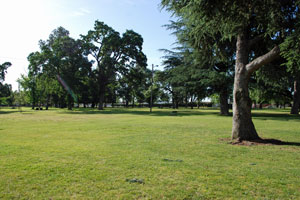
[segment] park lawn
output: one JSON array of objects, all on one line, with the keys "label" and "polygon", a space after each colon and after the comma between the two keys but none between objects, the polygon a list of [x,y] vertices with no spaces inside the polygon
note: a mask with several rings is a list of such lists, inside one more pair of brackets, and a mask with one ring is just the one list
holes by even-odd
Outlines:
[{"label": "park lawn", "polygon": [[0,111],[0,199],[300,199],[300,117],[288,115],[288,110],[270,110],[254,111],[254,122],[260,136],[264,138],[271,138],[291,142],[292,145],[259,145],[243,146],[230,144],[226,138],[230,138],[232,121],[231,117],[218,116],[218,110],[210,109],[180,109],[177,114],[171,113],[172,109],[156,109],[150,114],[147,109],[134,109],[108,108],[103,111],[87,109],[76,109],[72,111],[61,109],[54,109],[39,111],[23,108],[21,113],[18,109],[2,109]]}]

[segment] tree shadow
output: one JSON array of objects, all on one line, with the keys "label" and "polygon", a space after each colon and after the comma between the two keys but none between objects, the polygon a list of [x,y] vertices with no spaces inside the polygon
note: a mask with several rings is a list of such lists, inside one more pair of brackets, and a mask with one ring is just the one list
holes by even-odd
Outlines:
[{"label": "tree shadow", "polygon": [[0,110],[0,115],[5,114],[22,113],[20,114],[33,114],[29,111],[30,112],[27,111],[15,109],[10,109],[12,110],[4,110],[6,111]]},{"label": "tree shadow", "polygon": [[283,121],[296,120],[300,120],[300,115],[292,115],[288,113],[269,113],[263,112],[265,113],[252,113],[252,115],[254,119],[263,120],[279,120]]},{"label": "tree shadow", "polygon": [[21,112],[17,110],[7,111],[1,111],[0,109],[0,115],[3,114],[9,114],[16,113]]},{"label": "tree shadow", "polygon": [[156,110],[152,112],[150,112],[146,110],[141,110],[126,108],[118,109],[120,108],[111,108],[102,110],[92,109],[88,109],[81,108],[77,109],[72,110],[74,111],[69,111],[61,112],[61,114],[75,114],[73,115],[81,114],[85,114],[89,115],[90,114],[94,115],[101,114],[125,114],[134,115],[153,116],[157,116],[164,117],[171,116],[176,117],[191,116],[212,115],[222,116],[218,114],[218,110],[211,110],[207,111],[195,110],[187,111],[189,110],[176,110],[166,109]]},{"label": "tree shadow", "polygon": [[300,142],[288,142],[275,139],[256,139],[258,140],[242,141],[234,141],[230,142],[230,144],[235,145],[249,146],[256,145],[279,145],[296,146],[300,146]]},{"label": "tree shadow", "polygon": [[288,142],[275,139],[260,139],[262,140],[257,140],[256,142],[261,144],[265,144],[280,145],[285,145],[296,146],[300,146],[300,142]]}]

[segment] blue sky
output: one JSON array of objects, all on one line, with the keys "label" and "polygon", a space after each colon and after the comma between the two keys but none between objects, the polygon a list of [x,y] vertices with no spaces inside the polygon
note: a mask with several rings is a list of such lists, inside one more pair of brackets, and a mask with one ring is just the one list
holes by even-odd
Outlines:
[{"label": "blue sky", "polygon": [[18,89],[15,81],[20,77],[20,74],[26,74],[28,64],[26,59],[30,52],[38,51],[38,41],[41,39],[46,40],[51,32],[60,25],[70,31],[71,36],[78,39],[80,34],[86,34],[88,30],[92,29],[94,24],[95,20],[103,21],[117,31],[123,33],[127,29],[131,29],[140,34],[144,39],[144,44],[143,49],[148,59],[149,68],[151,64],[160,65],[163,54],[157,50],[165,48],[170,49],[175,41],[175,37],[162,26],[168,23],[170,19],[170,14],[165,11],[161,11],[159,7],[160,0],[25,0],[27,1],[14,0],[0,1],[0,19],[1,33],[0,42],[0,63],[10,61],[13,65],[8,71],[6,78],[6,82],[12,84],[14,89]]}]

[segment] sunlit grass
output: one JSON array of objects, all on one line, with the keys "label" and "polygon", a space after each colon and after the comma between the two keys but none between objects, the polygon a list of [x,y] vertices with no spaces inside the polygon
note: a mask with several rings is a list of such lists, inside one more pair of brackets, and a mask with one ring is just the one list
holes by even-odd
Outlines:
[{"label": "sunlit grass", "polygon": [[[243,146],[231,145],[222,139],[230,137],[232,121],[231,117],[218,116],[218,110],[210,109],[180,109],[176,115],[171,113],[171,109],[155,109],[151,115],[147,109],[123,109],[119,108],[100,111],[89,109],[79,109],[72,111],[53,109],[46,111],[33,111],[28,108],[22,108],[22,113],[17,109],[5,109],[1,108],[0,116],[0,199],[183,199],[300,199],[300,145],[264,146]],[[259,110],[254,112],[254,122],[260,136],[264,138],[272,138],[295,143],[300,143],[300,118],[290,115],[284,110]],[[127,180],[142,179],[144,183],[132,183]]]}]

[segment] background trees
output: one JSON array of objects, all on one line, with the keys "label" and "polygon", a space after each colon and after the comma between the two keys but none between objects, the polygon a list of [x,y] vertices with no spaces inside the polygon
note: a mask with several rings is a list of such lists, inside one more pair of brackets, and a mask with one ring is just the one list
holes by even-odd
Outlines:
[{"label": "background trees", "polygon": [[98,109],[102,111],[106,91],[109,84],[115,80],[117,73],[123,74],[127,71],[132,67],[138,65],[145,68],[147,66],[146,61],[146,57],[142,51],[143,40],[140,35],[131,30],[127,30],[122,36],[112,28],[102,22],[96,21],[94,26],[94,30],[89,31],[87,35],[83,35],[81,36],[88,54],[92,56],[96,63],[97,70],[98,88],[99,100]]},{"label": "background trees", "polygon": [[10,84],[3,84],[4,79],[5,81],[5,76],[7,72],[7,70],[12,64],[9,62],[5,62],[2,64],[0,64],[0,104],[4,103],[7,104],[11,104],[10,97],[12,94],[12,88]]},{"label": "background trees", "polygon": [[[81,37],[82,39],[76,40],[70,37],[69,31],[60,26],[54,30],[45,41],[39,40],[40,51],[31,53],[28,57],[29,64],[27,76],[22,76],[19,82],[26,94],[30,100],[32,107],[45,105],[47,109],[49,104],[58,107],[67,107],[71,110],[74,104],[95,107],[97,104],[99,109],[103,109],[105,102],[114,103],[120,98],[132,101],[142,97],[141,90],[146,83],[146,74],[147,59],[142,51],[143,39],[139,34],[131,30],[127,30],[122,36],[112,28],[102,22],[96,21],[94,30],[89,31],[87,35]],[[120,85],[124,88],[119,89]],[[116,97],[119,93],[120,97]],[[124,92],[129,94],[124,95]]]},{"label": "background trees", "polygon": [[20,81],[21,84],[30,97],[33,108],[42,104],[45,104],[47,109],[50,100],[52,100],[53,104],[58,107],[64,107],[67,105],[68,109],[72,109],[74,102],[79,103],[78,98],[76,94],[80,89],[83,83],[82,79],[88,74],[92,65],[84,55],[84,51],[80,40],[75,40],[69,36],[69,32],[61,26],[50,34],[48,41],[40,41],[40,52],[31,53],[28,57],[29,65],[28,69],[29,71],[27,76],[23,76]]}]

